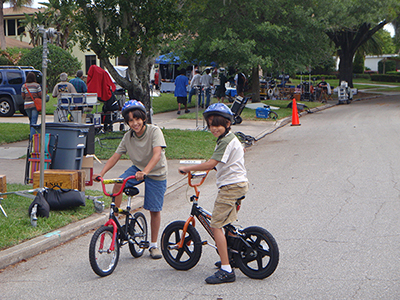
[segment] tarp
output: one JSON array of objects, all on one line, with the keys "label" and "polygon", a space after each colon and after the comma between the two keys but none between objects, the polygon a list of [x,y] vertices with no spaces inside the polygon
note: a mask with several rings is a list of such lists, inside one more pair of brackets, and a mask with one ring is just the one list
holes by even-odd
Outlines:
[{"label": "tarp", "polygon": [[160,55],[155,61],[156,64],[180,64],[180,60],[178,56],[176,56],[171,53],[168,54]]},{"label": "tarp", "polygon": [[[174,64],[179,65],[181,62],[179,56],[177,56],[172,53],[167,53],[169,54],[163,54],[156,58],[155,63],[158,64]],[[214,62],[207,63],[201,62],[200,63],[195,61],[194,61],[189,64],[196,65],[203,65],[205,66],[210,65],[214,67],[215,67],[218,65]],[[187,63],[187,61],[183,61],[186,63]]]}]

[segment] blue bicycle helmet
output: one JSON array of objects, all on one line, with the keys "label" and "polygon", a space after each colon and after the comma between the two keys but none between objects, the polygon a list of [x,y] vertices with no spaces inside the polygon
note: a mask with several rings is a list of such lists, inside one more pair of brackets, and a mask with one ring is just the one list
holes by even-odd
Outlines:
[{"label": "blue bicycle helmet", "polygon": [[144,105],[140,101],[136,100],[128,100],[124,105],[122,109],[122,114],[124,118],[128,115],[129,112],[134,110],[138,109],[142,111],[146,114],[146,110]]},{"label": "blue bicycle helmet", "polygon": [[221,103],[215,103],[211,105],[210,105],[203,113],[204,118],[206,119],[211,115],[219,115],[227,119],[231,122],[233,122],[233,114],[232,112],[225,104]]}]

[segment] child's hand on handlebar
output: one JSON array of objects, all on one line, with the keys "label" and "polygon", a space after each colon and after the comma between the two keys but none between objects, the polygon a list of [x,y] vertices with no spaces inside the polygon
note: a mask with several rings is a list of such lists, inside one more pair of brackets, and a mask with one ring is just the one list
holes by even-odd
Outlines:
[{"label": "child's hand on handlebar", "polygon": [[92,181],[100,182],[100,178],[103,177],[99,174],[93,174],[92,179],[94,180]]},{"label": "child's hand on handlebar", "polygon": [[183,167],[179,167],[179,170],[178,168],[179,173],[180,173],[184,175],[188,173],[189,172],[191,171],[186,169],[188,168]]},{"label": "child's hand on handlebar", "polygon": [[147,174],[141,171],[137,171],[139,172],[136,172],[135,176],[137,181],[139,181],[144,180],[147,175]]}]

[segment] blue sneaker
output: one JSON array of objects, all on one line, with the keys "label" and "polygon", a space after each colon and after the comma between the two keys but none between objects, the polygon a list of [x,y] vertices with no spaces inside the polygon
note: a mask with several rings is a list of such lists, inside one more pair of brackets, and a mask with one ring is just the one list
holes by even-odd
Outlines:
[{"label": "blue sneaker", "polygon": [[219,284],[223,283],[234,282],[236,278],[235,275],[234,271],[233,269],[231,273],[227,272],[224,270],[219,269],[215,274],[205,279],[206,283],[209,284]]}]

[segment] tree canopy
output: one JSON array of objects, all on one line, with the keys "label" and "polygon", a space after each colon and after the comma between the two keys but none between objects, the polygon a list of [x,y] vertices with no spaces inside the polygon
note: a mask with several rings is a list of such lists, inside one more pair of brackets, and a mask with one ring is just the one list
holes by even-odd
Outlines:
[{"label": "tree canopy", "polygon": [[332,5],[328,5],[324,2],[316,1],[316,8],[318,8],[318,3],[321,8],[320,10],[315,10],[318,20],[322,23],[326,33],[329,38],[334,44],[340,59],[339,68],[339,81],[346,80],[352,87],[353,62],[353,58],[357,50],[370,39],[379,30],[385,25],[393,20],[400,12],[400,2],[397,0],[335,0]]},{"label": "tree canopy", "polygon": [[[162,43],[166,38],[179,32],[181,13],[180,1],[174,0],[161,0],[157,1],[137,0],[76,0],[79,7],[78,16],[78,32],[81,48],[93,50],[118,84],[128,90],[130,96],[142,101],[150,111],[149,76],[151,67]],[[125,61],[128,68],[129,79],[121,77],[111,63],[111,59],[118,58]]]}]

